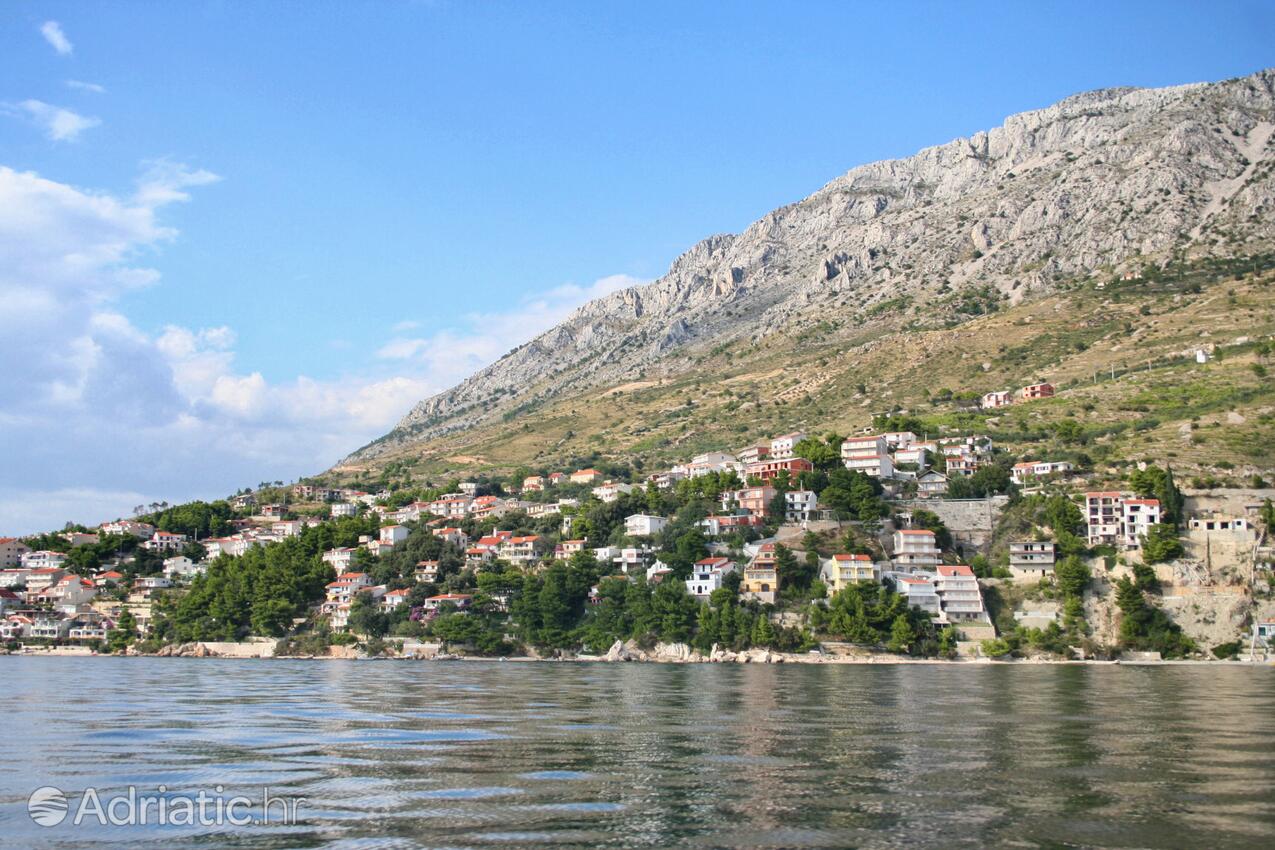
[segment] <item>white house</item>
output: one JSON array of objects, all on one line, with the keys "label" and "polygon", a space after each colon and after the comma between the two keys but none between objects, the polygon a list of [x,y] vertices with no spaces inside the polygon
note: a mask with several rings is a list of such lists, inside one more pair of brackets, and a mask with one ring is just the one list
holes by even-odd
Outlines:
[{"label": "white house", "polygon": [[795,432],[772,438],[770,445],[770,460],[787,460],[795,457],[794,451],[795,445],[806,438],[806,434],[802,432]]},{"label": "white house", "polygon": [[888,445],[885,435],[850,437],[842,443],[841,452],[843,463],[848,470],[861,472],[871,477],[882,478],[892,478],[894,473],[893,462],[888,452]]},{"label": "white house", "polygon": [[995,409],[1013,404],[1014,399],[1012,391],[993,391],[983,395],[980,402],[980,406],[984,409]]},{"label": "white house", "polygon": [[785,499],[786,521],[792,523],[804,521],[816,518],[818,513],[817,494],[812,490],[792,490],[785,493]]},{"label": "white house", "polygon": [[891,573],[890,577],[897,592],[904,596],[909,607],[917,607],[936,616],[941,613],[939,598],[935,591],[934,576],[928,573]]},{"label": "white house", "polygon": [[538,559],[543,548],[542,539],[537,535],[528,535],[524,536],[512,536],[500,543],[499,554],[501,558],[515,564],[528,564]]},{"label": "white house", "polygon": [[915,433],[908,431],[901,432],[887,432],[881,435],[886,442],[887,446],[892,449],[905,449],[911,446],[919,439]]},{"label": "white house", "polygon": [[651,536],[659,533],[667,526],[669,521],[664,517],[642,514],[635,514],[626,518],[626,533],[630,536]]},{"label": "white house", "polygon": [[925,472],[917,477],[917,495],[921,498],[936,498],[944,496],[948,489],[949,477],[932,469]]},{"label": "white house", "polygon": [[893,543],[894,547],[893,562],[899,568],[905,570],[934,568],[941,561],[941,551],[937,546],[935,532],[924,529],[901,529],[894,532]]},{"label": "white house", "polygon": [[938,565],[933,581],[935,593],[938,595],[943,616],[949,622],[955,622],[987,619],[977,579],[974,574],[971,567],[964,565]]},{"label": "white house", "polygon": [[300,535],[304,528],[304,523],[300,520],[283,520],[272,523],[271,530],[273,534],[283,538]]},{"label": "white house", "polygon": [[185,578],[199,574],[205,571],[205,566],[197,564],[187,557],[183,556],[176,556],[165,559],[164,564],[164,573],[169,579],[178,577]]},{"label": "white house", "polygon": [[603,502],[608,503],[616,501],[621,494],[627,494],[632,492],[633,486],[629,484],[621,482],[608,481],[603,484],[595,487],[591,491],[594,496]]},{"label": "white house", "polygon": [[382,612],[389,613],[407,602],[410,591],[405,588],[386,592],[380,599],[380,608]]},{"label": "white house", "polygon": [[687,591],[692,596],[702,599],[706,598],[714,591],[722,587],[724,577],[735,570],[736,566],[734,562],[724,557],[709,557],[696,562],[693,566],[691,577],[686,580]]},{"label": "white house", "polygon": [[390,525],[381,528],[379,532],[379,540],[382,546],[393,546],[406,540],[409,535],[409,531],[406,527],[399,525]]},{"label": "white house", "polygon": [[1141,548],[1141,536],[1146,535],[1152,527],[1161,521],[1162,512],[1159,500],[1131,498],[1114,491],[1093,491],[1086,494],[1086,504],[1085,515],[1088,541],[1091,546],[1103,544],[1121,546],[1131,549]]},{"label": "white house", "polygon": [[102,524],[98,529],[105,535],[133,536],[143,539],[150,538],[155,532],[154,526],[144,523],[127,520],[118,520],[116,521]]},{"label": "white house", "polygon": [[436,528],[433,532],[433,536],[440,538],[445,541],[459,547],[465,547],[469,542],[470,538],[462,529],[455,527]]},{"label": "white house", "polygon": [[1157,499],[1125,499],[1122,504],[1123,518],[1123,541],[1126,548],[1140,548],[1142,538],[1149,533],[1150,529],[1161,521],[1161,505]]},{"label": "white house", "polygon": [[903,448],[899,448],[895,453],[892,460],[896,464],[914,464],[919,467],[925,467],[929,460],[930,449],[926,445],[914,444]]},{"label": "white house", "polygon": [[1122,494],[1115,491],[1091,491],[1086,494],[1086,503],[1085,516],[1087,527],[1087,539],[1090,546],[1105,544],[1113,545],[1122,539],[1122,525],[1123,519]]},{"label": "white house", "polygon": [[184,547],[188,541],[187,535],[167,532],[168,531],[155,531],[149,540],[142,544],[144,548],[157,552],[176,551]]},{"label": "white house", "polygon": [[650,555],[649,547],[625,547],[620,550],[619,554],[613,557],[612,561],[620,571],[626,574],[638,572],[646,565]]},{"label": "white house", "polygon": [[17,567],[0,570],[0,588],[8,588],[20,585],[25,585],[28,577],[33,570],[30,568],[18,568]]},{"label": "white house", "polygon": [[1041,579],[1053,573],[1056,558],[1055,543],[1048,541],[1018,541],[1009,543],[1009,569],[1014,578]]},{"label": "white house", "polygon": [[67,575],[51,586],[38,593],[35,597],[40,602],[74,606],[87,602],[95,597],[97,593],[97,588],[91,580],[84,579],[77,575]]},{"label": "white house", "polygon": [[336,580],[327,584],[325,589],[327,601],[331,603],[349,603],[355,594],[372,585],[371,578],[362,572],[342,573]]},{"label": "white house", "polygon": [[28,595],[38,593],[54,585],[65,577],[66,571],[59,566],[32,567],[25,580]]},{"label": "white house", "polygon": [[332,518],[349,517],[357,516],[359,505],[353,502],[338,502],[331,505],[330,512]]},{"label": "white house", "polygon": [[888,454],[888,445],[884,435],[872,435],[851,437],[844,440],[841,446],[841,455],[843,459],[855,456]]},{"label": "white house", "polygon": [[60,567],[66,562],[67,558],[65,553],[47,550],[34,550],[22,555],[20,560],[22,568],[34,571]]},{"label": "white house", "polygon": [[324,552],[322,556],[322,561],[331,565],[339,573],[347,571],[352,565],[356,549],[348,547],[337,547]]},{"label": "white house", "polygon": [[1061,461],[1057,462],[1025,461],[1014,465],[1011,471],[1011,479],[1014,483],[1022,485],[1036,479],[1044,478],[1051,475],[1069,472],[1074,468],[1071,463]]}]

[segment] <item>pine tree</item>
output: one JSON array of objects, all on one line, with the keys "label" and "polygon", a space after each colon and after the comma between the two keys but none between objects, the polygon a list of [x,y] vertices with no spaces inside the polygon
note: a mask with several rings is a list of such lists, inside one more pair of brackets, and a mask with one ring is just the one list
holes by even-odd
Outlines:
[{"label": "pine tree", "polygon": [[887,647],[894,652],[902,652],[907,650],[916,638],[915,632],[909,619],[905,614],[900,614],[895,618],[891,628],[891,636]]}]

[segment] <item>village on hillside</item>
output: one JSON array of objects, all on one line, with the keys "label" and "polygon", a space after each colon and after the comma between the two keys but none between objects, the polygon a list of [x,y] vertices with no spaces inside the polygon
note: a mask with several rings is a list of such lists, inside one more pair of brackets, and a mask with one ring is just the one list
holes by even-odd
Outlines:
[{"label": "village on hillside", "polygon": [[[836,654],[876,651],[947,657],[1183,657],[1264,658],[1275,640],[1271,490],[1183,494],[1169,470],[1140,462],[1122,482],[1100,481],[1072,460],[1006,456],[986,434],[929,435],[902,428],[845,437],[792,432],[734,451],[713,451],[653,473],[618,464],[458,482],[446,492],[406,488],[372,491],[307,484],[263,486],[211,504],[140,506],[136,517],[24,539],[0,538],[0,638],[9,649],[78,646],[100,651],[163,647],[190,641],[237,643],[251,637],[295,653],[358,644],[377,653],[435,654],[446,649],[482,654],[542,649],[624,653],[654,641],[691,644],[707,656],[758,648]],[[1053,396],[1050,383],[983,395],[982,406],[994,408]]]}]

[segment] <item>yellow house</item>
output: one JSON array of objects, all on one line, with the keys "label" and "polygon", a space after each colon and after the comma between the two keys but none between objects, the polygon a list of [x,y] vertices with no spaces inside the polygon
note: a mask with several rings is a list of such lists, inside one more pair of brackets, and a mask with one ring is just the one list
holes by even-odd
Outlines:
[{"label": "yellow house", "polygon": [[746,598],[751,598],[766,603],[772,603],[776,600],[779,586],[775,548],[774,543],[764,543],[759,549],[758,553],[742,572],[741,593]]},{"label": "yellow house", "polygon": [[858,554],[834,554],[831,558],[824,562],[821,571],[821,578],[832,593],[839,591],[850,584],[861,581],[879,581],[880,577],[879,569],[868,555]]}]

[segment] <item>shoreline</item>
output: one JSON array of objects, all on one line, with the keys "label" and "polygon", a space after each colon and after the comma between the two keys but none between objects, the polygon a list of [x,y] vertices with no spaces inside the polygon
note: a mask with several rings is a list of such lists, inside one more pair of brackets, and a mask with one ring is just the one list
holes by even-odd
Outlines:
[{"label": "shoreline", "polygon": [[931,665],[936,666],[1208,666],[1274,667],[1275,659],[1257,660],[1229,659],[1063,659],[1029,658],[995,659],[986,657],[936,658],[916,658],[892,655],[840,656],[799,654],[752,650],[736,654],[731,658],[711,658],[697,653],[686,657],[647,657],[609,658],[604,655],[573,655],[560,657],[516,656],[482,656],[444,653],[383,656],[352,654],[324,655],[232,655],[215,653],[191,654],[129,653],[117,654],[82,651],[24,650],[5,653],[0,657],[89,658],[193,658],[217,660],[399,662],[477,662],[481,663],[636,664],[709,665],[783,664],[805,666]]}]

